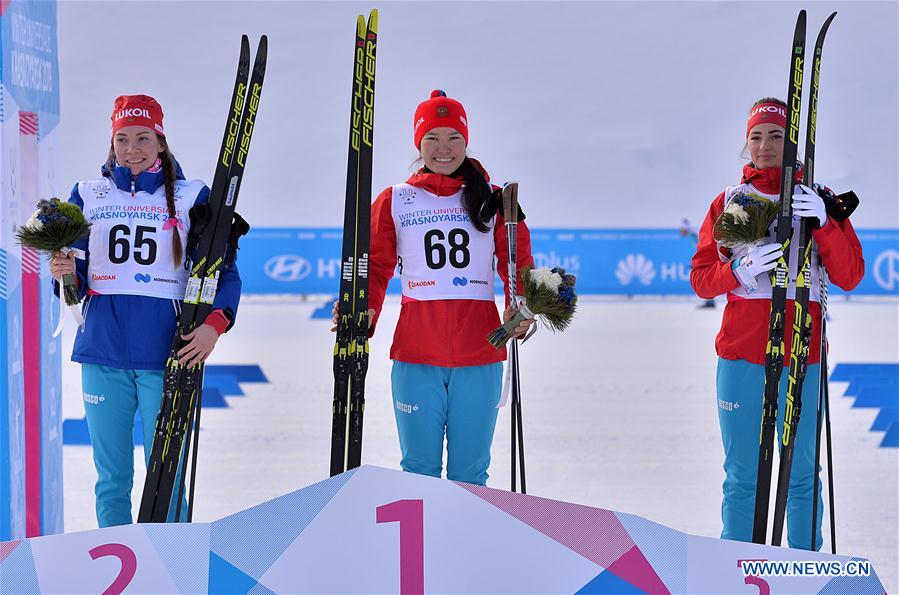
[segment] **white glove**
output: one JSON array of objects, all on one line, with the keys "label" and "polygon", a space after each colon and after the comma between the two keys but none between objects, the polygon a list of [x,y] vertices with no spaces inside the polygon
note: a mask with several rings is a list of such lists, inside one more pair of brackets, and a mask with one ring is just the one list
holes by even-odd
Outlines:
[{"label": "white glove", "polygon": [[781,244],[774,242],[751,248],[746,255],[741,258],[733,269],[735,277],[748,292],[753,292],[758,286],[756,277],[775,268],[777,260],[784,254]]},{"label": "white glove", "polygon": [[796,185],[792,199],[793,215],[799,217],[815,217],[823,228],[827,221],[827,217],[825,205],[823,199],[814,191],[810,188],[804,185]]}]

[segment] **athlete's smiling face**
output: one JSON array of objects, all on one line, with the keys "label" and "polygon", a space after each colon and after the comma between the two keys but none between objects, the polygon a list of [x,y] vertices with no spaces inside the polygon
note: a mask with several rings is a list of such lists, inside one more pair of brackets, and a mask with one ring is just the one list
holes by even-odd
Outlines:
[{"label": "athlete's smiling face", "polygon": [[116,159],[119,164],[129,168],[134,176],[153,166],[160,152],[164,152],[164,147],[153,130],[143,126],[129,126],[118,129],[113,138],[113,145]]},{"label": "athlete's smiling face", "polygon": [[784,129],[776,124],[768,123],[760,123],[751,129],[747,141],[747,145],[752,163],[759,169],[781,166],[782,160],[784,140]]},{"label": "athlete's smiling face", "polygon": [[421,140],[420,149],[421,156],[427,168],[433,172],[448,175],[452,173],[461,165],[465,158],[466,144],[463,135],[455,129],[450,127],[439,127],[432,129],[425,134]]}]

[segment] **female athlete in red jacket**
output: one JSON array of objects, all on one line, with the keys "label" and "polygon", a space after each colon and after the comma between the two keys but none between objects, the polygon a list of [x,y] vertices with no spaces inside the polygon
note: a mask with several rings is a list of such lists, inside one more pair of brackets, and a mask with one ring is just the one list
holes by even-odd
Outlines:
[{"label": "female athlete in red jacket", "polygon": [[[388,284],[398,264],[402,287],[402,306],[389,357],[393,360],[392,390],[404,470],[441,477],[444,436],[447,444],[447,478],[482,485],[487,481],[491,446],[496,420],[505,350],[496,350],[485,337],[500,324],[494,293],[495,271],[507,283],[506,232],[502,215],[498,211],[497,192],[482,165],[465,154],[468,143],[468,120],[462,104],[438,90],[418,106],[414,118],[414,141],[425,165],[405,182],[383,190],[372,206],[369,303],[374,312],[372,333],[376,325]],[[523,221],[518,223],[517,262],[521,266],[533,266],[528,228]],[[533,321],[526,322],[517,329],[522,334]],[[507,307],[506,320],[512,315]]]},{"label": "female athlete in red jacket", "polygon": [[[776,201],[779,197],[786,111],[784,102],[768,97],[753,104],[747,126],[747,148],[752,162],[744,166],[740,184],[726,189],[714,200],[700,230],[698,247],[692,261],[691,284],[698,296],[709,299],[726,293],[727,301],[715,347],[718,355],[717,386],[718,413],[725,453],[722,513],[724,539],[750,541],[752,536],[765,370],[764,366],[771,306],[771,285],[768,274],[783,253],[781,245],[774,243],[772,229],[766,244],[751,249],[745,254],[734,254],[714,240],[713,226],[732,198],[741,194],[760,195]],[[817,264],[813,264],[809,311],[813,322],[807,372],[802,392],[807,413],[799,418],[787,504],[788,540],[792,548],[809,548],[811,537],[812,486],[814,477],[815,411],[819,375],[820,315],[820,283]],[[794,220],[790,262],[797,262],[799,219],[806,217],[814,219],[812,264],[822,261],[832,283],[849,292],[862,280],[864,265],[860,243],[849,220],[837,221],[827,215],[822,197],[798,185],[793,200]],[[778,433],[781,429],[790,359],[791,331],[796,270],[791,270],[784,330],[785,353],[778,405]],[[821,547],[821,511],[819,482],[816,550]],[[801,168],[797,168],[797,183],[801,178]]]}]

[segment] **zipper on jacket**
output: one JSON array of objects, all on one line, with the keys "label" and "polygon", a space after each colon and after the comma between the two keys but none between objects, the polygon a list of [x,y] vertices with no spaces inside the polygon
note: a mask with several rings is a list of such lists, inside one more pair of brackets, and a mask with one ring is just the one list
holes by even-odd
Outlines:
[{"label": "zipper on jacket", "polygon": [[135,197],[135,181],[132,177],[131,184],[131,196],[134,197]]}]

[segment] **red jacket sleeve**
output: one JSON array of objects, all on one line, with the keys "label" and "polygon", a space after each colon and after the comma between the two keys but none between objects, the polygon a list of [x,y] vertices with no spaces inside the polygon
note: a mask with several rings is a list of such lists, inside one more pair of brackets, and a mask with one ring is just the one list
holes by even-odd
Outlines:
[{"label": "red jacket sleeve", "polygon": [[369,280],[369,308],[374,310],[369,336],[373,336],[384,301],[388,284],[393,276],[397,263],[397,244],[396,231],[392,214],[392,188],[386,188],[377,198],[371,207],[370,238]]},{"label": "red jacket sleeve", "polygon": [[812,235],[818,246],[818,250],[831,281],[846,292],[855,288],[863,278],[864,272],[864,262],[861,245],[849,219],[839,222],[830,217],[824,227],[813,231]]},{"label": "red jacket sleeve", "polygon": [[[724,193],[722,192],[712,203],[700,229],[697,249],[692,259],[692,266],[690,274],[691,285],[697,295],[704,299],[710,299],[728,292],[738,287],[739,283],[733,274],[730,262],[721,260],[718,246],[713,236],[713,230],[715,222],[724,208]],[[722,253],[729,256],[727,252]]]},{"label": "red jacket sleeve", "polygon": [[[516,291],[517,295],[523,295],[523,287],[521,279],[521,272],[523,267],[534,267],[534,262],[531,252],[531,243],[529,229],[524,221],[518,221],[517,226],[516,238],[517,242],[516,259],[517,272]],[[508,261],[507,232],[504,218],[498,212],[494,229],[495,249],[495,254],[497,258],[497,271],[505,286],[508,287]],[[508,307],[508,291],[505,291],[505,302]]]}]

